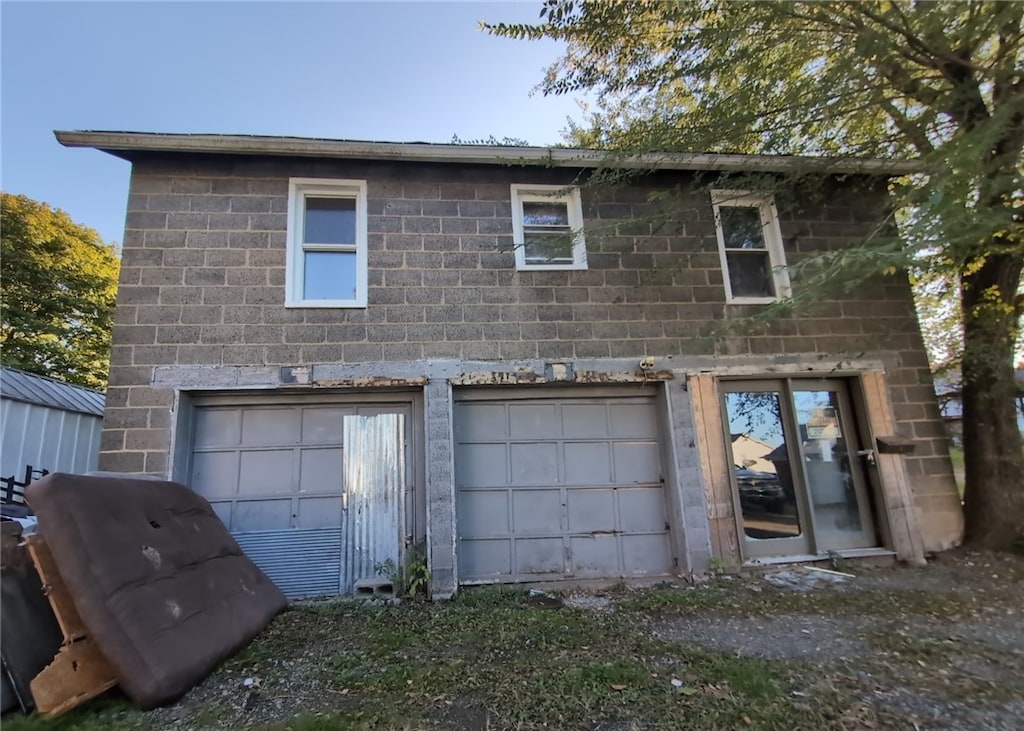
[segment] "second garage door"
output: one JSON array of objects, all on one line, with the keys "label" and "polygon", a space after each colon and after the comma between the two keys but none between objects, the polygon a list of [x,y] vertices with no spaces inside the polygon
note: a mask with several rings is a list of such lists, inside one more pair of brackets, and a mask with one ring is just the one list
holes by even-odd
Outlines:
[{"label": "second garage door", "polygon": [[527,397],[468,391],[458,395],[454,413],[459,572],[461,583],[502,582],[670,575],[674,568],[661,467],[662,461],[654,396],[548,396],[534,389]]}]

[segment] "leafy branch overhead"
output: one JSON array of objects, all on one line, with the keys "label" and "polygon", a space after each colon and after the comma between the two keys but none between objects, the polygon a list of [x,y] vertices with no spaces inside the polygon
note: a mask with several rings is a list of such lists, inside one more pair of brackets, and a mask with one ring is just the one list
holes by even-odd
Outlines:
[{"label": "leafy branch overhead", "polygon": [[958,343],[945,339],[940,348],[960,363],[963,374],[967,537],[990,546],[1009,546],[1024,527],[1024,492],[1019,487],[1024,461],[1014,410],[1014,359],[1024,312],[1021,278],[1024,249],[1024,2],[713,2],[547,0],[536,24],[483,24],[492,35],[521,40],[553,39],[565,42],[565,55],[548,69],[540,88],[549,95],[587,91],[596,98],[595,111],[567,131],[574,146],[607,149],[613,157],[654,151],[826,156],[851,160],[876,156],[920,161],[920,170],[892,182],[890,200],[904,245],[896,258],[890,233],[819,263],[822,281],[854,283],[905,269],[926,289],[925,304],[941,300],[950,330],[961,330]]},{"label": "leafy branch overhead", "polygon": [[105,388],[107,379],[113,314],[120,261],[115,248],[104,243],[96,231],[78,224],[63,212],[20,195],[2,193],[0,203],[0,274],[2,278],[2,307],[0,311],[0,357],[5,365],[94,388]]}]

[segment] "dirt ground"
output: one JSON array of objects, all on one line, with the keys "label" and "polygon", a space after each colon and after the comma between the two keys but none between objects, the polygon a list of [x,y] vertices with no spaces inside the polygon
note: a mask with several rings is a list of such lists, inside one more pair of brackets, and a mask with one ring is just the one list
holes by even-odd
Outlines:
[{"label": "dirt ground", "polygon": [[[875,569],[843,567],[856,577],[840,582],[820,581],[812,588],[789,588],[819,596],[802,598],[788,611],[720,617],[710,612],[652,620],[648,626],[658,636],[803,667],[803,688],[791,692],[792,697],[812,699],[824,689],[847,697],[850,706],[838,726],[844,728],[1024,730],[1024,562],[1020,558],[958,551],[934,556],[926,568],[892,567]],[[760,577],[735,580],[735,593],[760,592],[772,577],[772,572]],[[863,606],[865,597],[879,602],[874,606]],[[817,604],[818,611],[805,611]]]},{"label": "dirt ground", "polygon": [[853,575],[848,578],[799,566],[633,590],[621,585],[598,591],[529,595],[524,588],[495,587],[466,591],[449,603],[406,601],[397,606],[365,606],[341,601],[300,603],[276,619],[260,637],[175,704],[143,714],[114,695],[50,724],[35,718],[4,718],[3,731],[46,728],[88,731],[111,728],[196,730],[325,731],[332,729],[587,729],[591,731],[629,731],[633,729],[829,729],[1024,730],[1024,557],[954,551],[930,557],[928,567],[839,565],[827,568]]}]

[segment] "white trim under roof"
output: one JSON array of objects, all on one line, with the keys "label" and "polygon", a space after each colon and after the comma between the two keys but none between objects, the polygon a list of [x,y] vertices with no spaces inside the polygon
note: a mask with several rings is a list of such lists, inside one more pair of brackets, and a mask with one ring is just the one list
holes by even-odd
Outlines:
[{"label": "white trim under roof", "polygon": [[63,146],[93,148],[130,159],[132,153],[155,152],[248,155],[298,156],[370,160],[395,160],[473,164],[518,164],[578,168],[614,167],[619,168],[647,168],[671,170],[709,170],[755,172],[785,172],[803,170],[837,174],[903,175],[921,171],[924,165],[920,161],[701,153],[649,153],[626,155],[606,151],[563,148],[380,142],[275,136],[91,131],[57,131],[53,134]]}]

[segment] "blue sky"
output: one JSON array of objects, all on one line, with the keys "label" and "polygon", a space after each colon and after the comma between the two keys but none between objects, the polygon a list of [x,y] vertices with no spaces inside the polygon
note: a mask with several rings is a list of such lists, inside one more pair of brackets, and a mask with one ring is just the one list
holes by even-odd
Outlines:
[{"label": "blue sky", "polygon": [[582,117],[575,99],[530,96],[548,64],[559,56],[559,46],[550,41],[530,42],[494,38],[478,30],[478,21],[531,22],[538,18],[539,2],[156,2],[21,2],[3,0],[0,11],[0,188],[61,207],[78,222],[96,228],[107,242],[122,240],[130,164],[98,151],[62,148],[53,137],[53,129],[74,129],[291,135],[393,141],[450,142],[454,134],[463,140],[516,137],[538,145],[558,143],[567,117]]}]

